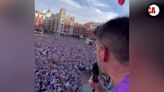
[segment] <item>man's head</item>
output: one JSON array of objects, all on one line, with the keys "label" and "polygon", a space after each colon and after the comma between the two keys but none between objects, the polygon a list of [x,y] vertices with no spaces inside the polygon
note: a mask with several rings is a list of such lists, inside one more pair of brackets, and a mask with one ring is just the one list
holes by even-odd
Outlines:
[{"label": "man's head", "polygon": [[97,40],[97,54],[98,64],[101,71],[103,73],[107,74],[108,69],[112,68],[116,68],[121,65],[122,66],[128,66],[129,60],[129,18],[123,17],[119,18],[117,18],[109,21],[96,29],[94,32],[96,36]]}]

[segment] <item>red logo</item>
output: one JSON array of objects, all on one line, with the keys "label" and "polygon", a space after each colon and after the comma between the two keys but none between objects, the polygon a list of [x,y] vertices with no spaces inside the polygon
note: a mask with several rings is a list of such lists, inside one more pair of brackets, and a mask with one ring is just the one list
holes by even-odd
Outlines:
[{"label": "red logo", "polygon": [[148,9],[148,13],[157,13],[155,11],[155,7],[151,7],[153,8],[149,7]]},{"label": "red logo", "polygon": [[158,6],[154,4],[153,4],[148,7],[148,11],[149,15],[153,16],[157,16],[159,14],[160,10]]}]

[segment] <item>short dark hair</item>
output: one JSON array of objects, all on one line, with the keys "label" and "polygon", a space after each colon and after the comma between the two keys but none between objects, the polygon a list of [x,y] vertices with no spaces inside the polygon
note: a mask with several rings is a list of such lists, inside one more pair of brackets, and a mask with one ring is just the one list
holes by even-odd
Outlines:
[{"label": "short dark hair", "polygon": [[109,21],[102,25],[97,28],[96,29],[94,32],[95,36],[96,34],[97,41],[105,45],[107,45],[107,46],[114,55],[118,61],[122,64],[128,64],[129,62],[129,18],[127,17],[119,17],[121,18],[117,18]]}]

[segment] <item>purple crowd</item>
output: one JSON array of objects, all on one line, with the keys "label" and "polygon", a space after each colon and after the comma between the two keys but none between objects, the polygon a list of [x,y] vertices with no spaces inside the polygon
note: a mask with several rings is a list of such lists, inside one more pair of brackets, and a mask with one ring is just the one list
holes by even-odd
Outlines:
[{"label": "purple crowd", "polygon": [[95,44],[91,45],[86,44],[84,40],[76,39],[78,38],[65,37],[54,35],[42,34],[44,35],[36,34],[35,37],[35,54],[36,58],[35,67],[35,92],[81,92],[82,90],[82,86],[80,76],[80,72],[82,71],[86,71],[86,75],[87,73],[89,74],[90,73],[91,65],[96,62],[96,55],[95,51],[96,49]]}]

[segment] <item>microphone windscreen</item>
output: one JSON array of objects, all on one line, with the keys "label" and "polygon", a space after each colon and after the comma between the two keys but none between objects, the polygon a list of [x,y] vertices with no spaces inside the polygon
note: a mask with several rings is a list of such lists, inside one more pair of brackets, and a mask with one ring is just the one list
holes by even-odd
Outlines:
[{"label": "microphone windscreen", "polygon": [[99,69],[97,63],[95,63],[93,64],[92,73],[95,75],[99,75]]},{"label": "microphone windscreen", "polygon": [[92,69],[92,79],[94,82],[98,82],[99,69],[97,63],[94,63]]}]

